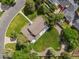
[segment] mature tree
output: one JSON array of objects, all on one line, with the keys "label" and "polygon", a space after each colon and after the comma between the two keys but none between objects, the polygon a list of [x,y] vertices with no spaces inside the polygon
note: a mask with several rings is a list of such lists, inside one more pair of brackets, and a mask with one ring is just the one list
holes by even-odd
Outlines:
[{"label": "mature tree", "polygon": [[57,6],[56,5],[49,2],[46,4],[50,7],[50,11],[53,12],[57,9]]},{"label": "mature tree", "polygon": [[69,27],[67,29],[66,27],[63,31],[63,35],[64,37],[72,48],[76,48],[78,45],[78,39],[77,41],[78,37],[78,32],[76,30]]},{"label": "mature tree", "polygon": [[10,36],[12,38],[17,38],[17,34],[16,31],[13,31]]},{"label": "mature tree", "polygon": [[22,33],[21,33],[17,35],[17,40],[16,49],[19,50],[20,50],[26,47],[27,45],[27,41],[25,35],[24,37]]},{"label": "mature tree", "polygon": [[32,14],[35,10],[35,4],[33,0],[26,0],[26,2],[23,12],[24,10],[25,15],[27,15]]},{"label": "mature tree", "polygon": [[12,59],[29,59],[29,55],[28,52],[19,51],[15,51],[15,52],[12,57]]},{"label": "mature tree", "polygon": [[45,4],[42,4],[37,11],[38,11],[38,15],[42,14],[46,14],[50,12],[50,11],[46,6]]},{"label": "mature tree", "polygon": [[38,58],[37,53],[31,53],[29,47],[27,47],[25,48],[20,50],[16,50],[13,55],[12,58],[13,59],[39,59],[39,56]]},{"label": "mature tree", "polygon": [[46,53],[46,55],[45,59],[51,59],[52,55],[52,53],[49,49]]},{"label": "mature tree", "polygon": [[47,18],[48,18],[46,21],[49,26],[51,27],[59,21],[63,19],[64,18],[64,14],[62,13],[55,14],[53,13],[49,13]]},{"label": "mature tree", "polygon": [[45,0],[33,0],[37,3],[41,3],[39,4],[43,3],[41,2]]},{"label": "mature tree", "polygon": [[13,4],[15,0],[1,0],[2,4],[10,5]]}]

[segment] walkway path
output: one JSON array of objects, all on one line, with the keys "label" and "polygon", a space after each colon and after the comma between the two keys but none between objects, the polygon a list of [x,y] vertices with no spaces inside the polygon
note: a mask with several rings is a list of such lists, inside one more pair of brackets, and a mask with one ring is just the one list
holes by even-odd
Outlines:
[{"label": "walkway path", "polygon": [[60,36],[62,29],[57,25],[53,26],[56,28]]},{"label": "walkway path", "polygon": [[21,8],[22,10],[22,6],[23,8],[25,4],[25,0],[16,0],[16,2],[15,6],[12,7],[5,11],[1,18],[0,19],[0,59],[3,59],[3,55],[4,51],[3,53],[4,46],[4,44],[5,34],[7,29],[14,16],[20,11]]},{"label": "walkway path", "polygon": [[12,39],[14,40],[12,42],[10,37],[5,37],[4,45],[8,44],[9,43],[16,43],[17,42],[16,39]]},{"label": "walkway path", "polygon": [[[60,54],[65,51],[65,49],[66,45],[62,43],[61,44],[61,50],[60,48],[59,54]],[[60,36],[61,34],[62,29],[57,25],[53,26],[56,28],[59,34]]]}]

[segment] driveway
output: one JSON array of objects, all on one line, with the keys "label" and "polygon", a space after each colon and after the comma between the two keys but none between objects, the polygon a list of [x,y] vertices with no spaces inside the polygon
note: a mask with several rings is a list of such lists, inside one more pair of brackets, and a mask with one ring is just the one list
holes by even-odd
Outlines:
[{"label": "driveway", "polygon": [[3,17],[0,17],[0,59],[4,59],[2,58],[3,56],[4,43],[5,33],[8,27],[10,22],[11,22],[13,18],[18,12],[19,10],[20,12],[20,9],[24,6],[25,2],[25,0],[16,0],[16,5],[15,6],[10,8],[7,10],[5,11],[7,12],[3,12],[5,13],[1,16]]}]

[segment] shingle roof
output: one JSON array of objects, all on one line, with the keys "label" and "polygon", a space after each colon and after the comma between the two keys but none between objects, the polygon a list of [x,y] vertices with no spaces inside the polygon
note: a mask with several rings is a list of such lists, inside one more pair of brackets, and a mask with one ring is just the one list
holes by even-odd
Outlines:
[{"label": "shingle roof", "polygon": [[31,32],[33,35],[37,35],[46,27],[45,22],[41,16],[38,17],[37,16],[33,24],[28,27],[28,28]]},{"label": "shingle roof", "polygon": [[37,16],[33,22],[33,24],[27,26],[27,25],[23,28],[21,32],[28,38],[28,40],[32,41],[33,40],[34,40],[39,33],[46,28],[47,28],[47,27],[44,20],[42,16],[38,16],[38,18]]},{"label": "shingle roof", "polygon": [[65,7],[67,7],[65,6],[70,4],[69,0],[58,0],[60,4],[61,5]]},{"label": "shingle roof", "polygon": [[27,29],[28,26],[26,26],[22,29],[21,33],[22,32],[25,37],[27,37],[28,40],[31,41],[35,39],[29,32]]},{"label": "shingle roof", "polygon": [[79,30],[79,19],[75,20],[75,22],[73,24],[73,26]]},{"label": "shingle roof", "polygon": [[[74,20],[75,12],[77,9],[78,8],[78,5],[76,3],[74,3],[74,0],[50,0],[53,1],[53,2],[55,3],[55,2],[59,2],[60,5],[62,5],[63,7],[66,7],[66,5],[70,5],[64,10],[64,14],[66,18],[69,22]],[[54,1],[56,1],[54,2]]]},{"label": "shingle roof", "polygon": [[71,11],[69,11],[66,9],[65,11],[64,9],[64,14],[66,18],[66,20],[68,20],[70,22],[74,20],[75,12]]}]

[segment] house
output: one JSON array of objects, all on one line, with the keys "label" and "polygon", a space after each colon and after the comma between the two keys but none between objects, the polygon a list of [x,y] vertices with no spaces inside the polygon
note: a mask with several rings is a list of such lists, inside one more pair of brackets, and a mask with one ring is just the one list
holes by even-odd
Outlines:
[{"label": "house", "polygon": [[57,3],[63,7],[64,8],[66,9],[63,10],[66,20],[70,23],[72,23],[74,19],[75,13],[76,9],[77,11],[78,5],[73,1],[75,0],[51,0],[52,3]]},{"label": "house", "polygon": [[73,26],[78,30],[79,30],[79,19],[78,19],[73,22]]},{"label": "house", "polygon": [[[63,10],[64,14],[64,15],[66,19],[67,22],[68,20],[68,23],[72,26],[73,26],[79,30],[79,18],[76,19],[75,15],[77,14],[75,13],[78,8],[78,4],[74,2],[76,1],[72,0],[48,0],[52,3],[56,3],[65,9]],[[79,17],[79,16],[78,15],[78,17]]]},{"label": "house", "polygon": [[41,36],[45,33],[48,28],[48,26],[46,25],[44,20],[42,16],[39,16],[35,18],[33,23],[29,25],[27,25],[22,29],[22,33],[27,37],[27,39],[33,43]]}]

